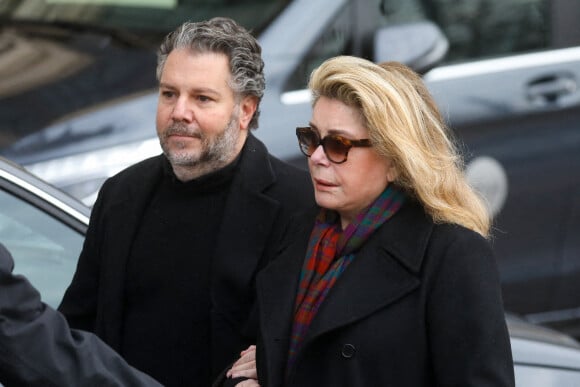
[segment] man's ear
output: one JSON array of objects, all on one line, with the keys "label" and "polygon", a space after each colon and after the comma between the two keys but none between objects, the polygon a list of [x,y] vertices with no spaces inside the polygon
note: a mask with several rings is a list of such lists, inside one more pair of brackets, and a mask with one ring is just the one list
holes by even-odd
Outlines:
[{"label": "man's ear", "polygon": [[258,104],[258,99],[253,96],[245,96],[240,102],[240,113],[239,118],[240,128],[244,130],[248,129],[249,124],[256,111]]}]

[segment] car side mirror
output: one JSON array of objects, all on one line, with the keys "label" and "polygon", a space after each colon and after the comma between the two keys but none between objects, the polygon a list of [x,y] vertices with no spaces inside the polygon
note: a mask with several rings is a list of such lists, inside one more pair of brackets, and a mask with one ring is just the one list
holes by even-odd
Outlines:
[{"label": "car side mirror", "polygon": [[418,73],[423,74],[433,68],[444,58],[447,53],[449,46],[448,40],[439,27],[432,22],[426,21],[409,23],[384,27],[377,30],[374,36],[374,62],[378,63],[388,61],[395,61],[400,62],[408,66]]}]

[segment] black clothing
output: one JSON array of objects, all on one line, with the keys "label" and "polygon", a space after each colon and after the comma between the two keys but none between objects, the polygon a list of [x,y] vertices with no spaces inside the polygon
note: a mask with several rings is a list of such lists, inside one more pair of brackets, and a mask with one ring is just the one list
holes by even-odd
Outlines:
[{"label": "black clothing", "polygon": [[318,209],[299,217],[289,233],[281,254],[258,275],[256,281],[260,326],[260,338],[257,343],[257,366],[260,385],[264,387],[292,387],[423,386],[491,386],[514,387],[514,373],[510,342],[503,310],[498,270],[490,245],[482,236],[461,226],[449,224],[435,224],[418,203],[409,200],[366,241],[329,292],[312,321],[288,379],[285,373],[295,298],[307,246]]},{"label": "black clothing", "polygon": [[0,243],[0,382],[7,387],[22,386],[56,387],[69,386],[162,387],[155,380],[128,365],[122,358],[96,336],[90,333],[71,329],[62,315],[41,301],[40,295],[24,276],[12,274],[14,263],[10,254]]},{"label": "black clothing", "polygon": [[[93,331],[116,350],[121,350],[126,339],[125,332],[138,329],[142,332],[141,340],[152,340],[152,336],[159,336],[159,342],[172,339],[173,334],[159,328],[157,322],[166,318],[166,328],[180,316],[164,314],[191,308],[190,316],[209,307],[209,333],[196,331],[197,326],[181,333],[188,340],[203,340],[206,336],[210,347],[191,349],[190,359],[201,353],[208,358],[212,378],[239,356],[240,351],[256,341],[256,327],[254,280],[256,272],[275,254],[286,226],[293,213],[314,203],[310,178],[307,172],[290,166],[268,154],[264,145],[250,133],[225,198],[218,233],[203,233],[206,238],[214,237],[210,276],[202,279],[209,282],[209,297],[200,304],[201,296],[180,294],[155,301],[158,308],[147,313],[148,317],[129,325],[125,313],[132,313],[126,306],[127,297],[138,303],[134,287],[128,279],[139,265],[142,258],[130,253],[136,248],[144,251],[147,247],[137,240],[141,225],[149,215],[149,205],[163,177],[166,160],[163,155],[143,161],[123,171],[106,181],[93,208],[89,227],[76,272],[59,308],[66,316],[71,326]],[[147,285],[164,287],[175,278],[166,278],[171,267],[165,265],[165,277]],[[189,252],[185,257],[197,257],[190,241],[183,246],[176,246],[178,253]],[[150,354],[151,363],[166,355],[162,349]],[[189,365],[184,365],[176,378],[189,378]],[[178,278],[184,279],[190,274],[193,282],[202,278],[195,273],[181,273]],[[174,367],[155,372],[171,378]],[[206,270],[201,262],[185,270]],[[203,386],[204,375],[197,375],[196,385]],[[152,235],[151,245],[159,243],[158,238]],[[153,275],[151,265],[149,271],[138,275]],[[174,257],[162,257],[172,262]],[[142,295],[144,302],[148,302],[147,296]],[[168,304],[159,309],[161,302]]]},{"label": "black clothing", "polygon": [[[165,385],[178,386],[208,385],[211,380],[211,362],[205,351],[192,351],[191,348],[209,348],[210,310],[210,273],[216,237],[221,223],[223,209],[237,165],[235,161],[223,169],[185,183],[177,180],[170,167],[164,173],[143,217],[130,254],[126,273],[125,314],[125,324],[132,329],[125,329],[120,352],[129,363],[138,368],[145,369]],[[147,325],[139,324],[146,319],[164,334],[151,336],[147,341],[142,339],[148,335]],[[163,357],[154,355],[163,352]]]}]

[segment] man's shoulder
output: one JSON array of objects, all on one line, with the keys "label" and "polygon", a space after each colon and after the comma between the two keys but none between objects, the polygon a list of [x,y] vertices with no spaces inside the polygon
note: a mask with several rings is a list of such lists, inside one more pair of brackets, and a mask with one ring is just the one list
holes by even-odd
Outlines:
[{"label": "man's shoulder", "polygon": [[159,155],[141,161],[122,170],[106,180],[101,188],[100,194],[111,195],[118,197],[124,197],[128,191],[133,192],[133,187],[139,187],[139,191],[143,191],[144,188],[154,183],[162,172],[163,166],[163,156]]}]

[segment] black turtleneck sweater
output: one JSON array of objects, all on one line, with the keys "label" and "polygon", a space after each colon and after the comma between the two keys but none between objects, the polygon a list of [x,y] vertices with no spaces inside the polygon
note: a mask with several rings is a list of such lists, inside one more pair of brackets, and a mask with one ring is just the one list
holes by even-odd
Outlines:
[{"label": "black turtleneck sweater", "polygon": [[[209,331],[210,291],[210,273],[216,238],[221,223],[224,206],[238,162],[237,160],[225,168],[185,183],[177,180],[168,161],[164,175],[152,197],[133,244],[126,273],[125,308],[121,354],[131,364],[155,378],[166,386],[206,386],[211,384],[211,375]],[[153,331],[144,327],[156,327]]]}]

